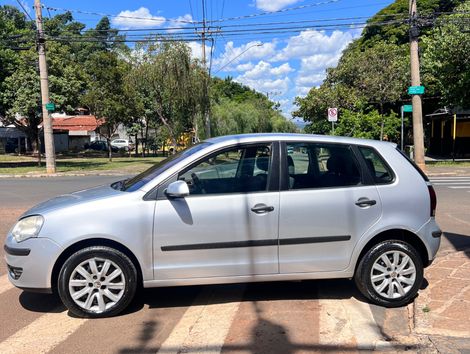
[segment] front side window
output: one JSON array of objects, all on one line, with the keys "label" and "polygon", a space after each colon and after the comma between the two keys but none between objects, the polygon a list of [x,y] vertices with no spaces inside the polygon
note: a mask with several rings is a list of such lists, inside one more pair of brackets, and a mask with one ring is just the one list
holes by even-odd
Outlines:
[{"label": "front side window", "polygon": [[190,195],[214,194],[241,193],[266,191],[268,186],[268,178],[271,162],[271,145],[258,145],[256,146],[237,147],[222,151],[204,159],[178,175],[178,180],[183,180],[188,184],[190,191]]},{"label": "front side window", "polygon": [[116,188],[125,191],[132,192],[139,189],[162,173],[169,168],[182,161],[190,156],[195,153],[211,145],[211,143],[207,142],[203,142],[198,144],[194,145],[171,156],[164,160],[157,163],[153,166],[141,173],[132,178],[126,180],[121,183],[117,184],[113,188],[118,187]]},{"label": "front side window", "polygon": [[319,188],[338,187],[353,186],[361,183],[361,177],[356,159],[349,145],[339,145],[323,143],[287,143],[287,161],[289,180],[289,189],[293,190],[300,189]]}]

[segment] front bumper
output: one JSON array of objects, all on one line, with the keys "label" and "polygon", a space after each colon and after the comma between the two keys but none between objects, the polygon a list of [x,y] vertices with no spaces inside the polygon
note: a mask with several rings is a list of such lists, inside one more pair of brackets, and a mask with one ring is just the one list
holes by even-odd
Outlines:
[{"label": "front bumper", "polygon": [[7,264],[8,272],[8,277],[12,284],[19,288],[32,291],[51,292],[51,278],[53,267],[62,250],[60,246],[50,239],[41,237],[28,239],[18,244],[10,233],[5,242],[4,248],[5,254],[4,258]]}]

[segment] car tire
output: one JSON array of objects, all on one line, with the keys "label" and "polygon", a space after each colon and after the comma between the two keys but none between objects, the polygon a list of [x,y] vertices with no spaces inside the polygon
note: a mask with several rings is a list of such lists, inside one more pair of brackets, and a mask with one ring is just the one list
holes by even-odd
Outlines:
[{"label": "car tire", "polygon": [[366,252],[360,261],[356,270],[355,277],[355,282],[360,292],[369,300],[375,304],[387,307],[399,307],[408,304],[411,300],[415,298],[423,280],[423,266],[421,258],[413,246],[405,242],[397,240],[387,240],[376,245]]},{"label": "car tire", "polygon": [[115,249],[104,246],[91,246],[78,251],[70,256],[63,265],[59,274],[58,283],[58,293],[63,303],[74,315],[85,318],[98,318],[114,316],[124,310],[132,300],[135,294],[137,285],[137,273],[135,265],[125,254]]}]

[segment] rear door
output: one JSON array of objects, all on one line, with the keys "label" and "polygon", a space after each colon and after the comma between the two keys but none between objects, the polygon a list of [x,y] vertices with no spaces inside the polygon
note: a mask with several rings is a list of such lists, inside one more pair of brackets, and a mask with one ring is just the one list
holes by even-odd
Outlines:
[{"label": "rear door", "polygon": [[360,167],[358,152],[348,145],[324,143],[296,143],[286,143],[283,148],[284,156],[284,181],[280,195],[280,211],[279,234],[280,240],[279,257],[281,273],[339,271],[345,269],[349,264],[353,249],[359,238],[381,217],[381,202],[375,185],[365,183],[363,173]]}]

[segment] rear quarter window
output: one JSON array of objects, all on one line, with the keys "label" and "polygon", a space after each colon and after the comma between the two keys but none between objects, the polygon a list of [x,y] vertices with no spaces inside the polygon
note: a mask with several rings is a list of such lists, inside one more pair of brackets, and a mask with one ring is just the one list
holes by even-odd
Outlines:
[{"label": "rear quarter window", "polygon": [[374,180],[375,184],[387,184],[392,182],[394,178],[393,173],[390,167],[386,164],[384,160],[376,150],[372,148],[368,147],[360,146],[359,149],[366,163],[368,169]]}]

